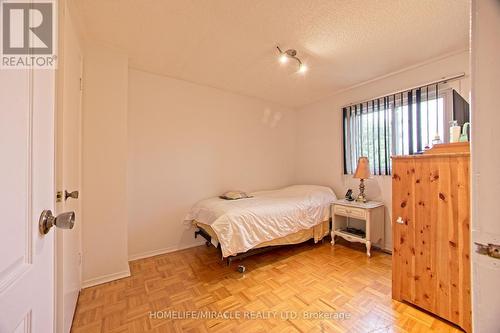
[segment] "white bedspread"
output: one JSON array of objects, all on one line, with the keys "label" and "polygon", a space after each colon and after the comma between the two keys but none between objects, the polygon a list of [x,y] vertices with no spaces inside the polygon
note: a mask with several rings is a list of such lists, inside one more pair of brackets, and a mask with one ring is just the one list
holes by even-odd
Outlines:
[{"label": "white bedspread", "polygon": [[225,257],[246,251],[261,243],[289,235],[304,229],[308,229],[328,219],[330,215],[330,205],[336,198],[334,192],[328,187],[309,185],[294,185],[282,189],[269,191],[262,191],[251,193],[253,198],[234,200],[225,200],[218,198],[211,198],[198,202],[184,219],[190,221],[194,220],[204,224],[210,225],[215,232],[221,245],[222,253]]}]

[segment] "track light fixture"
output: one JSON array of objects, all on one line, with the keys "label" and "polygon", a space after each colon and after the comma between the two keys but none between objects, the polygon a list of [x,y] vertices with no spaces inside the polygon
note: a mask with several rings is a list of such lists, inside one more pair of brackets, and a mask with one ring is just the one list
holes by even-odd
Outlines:
[{"label": "track light fixture", "polygon": [[277,48],[280,54],[279,57],[279,63],[284,64],[288,63],[289,59],[294,59],[298,62],[299,66],[298,73],[302,73],[301,74],[305,73],[308,69],[308,68],[297,56],[297,51],[294,49],[289,49],[285,51],[282,51],[282,50],[278,45]]}]

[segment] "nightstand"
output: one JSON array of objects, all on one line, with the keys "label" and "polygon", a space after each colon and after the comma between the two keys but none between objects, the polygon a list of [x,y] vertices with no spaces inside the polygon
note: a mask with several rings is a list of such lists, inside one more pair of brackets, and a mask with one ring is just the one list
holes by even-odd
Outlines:
[{"label": "nightstand", "polygon": [[[335,245],[335,236],[341,237],[348,241],[362,243],[366,245],[367,255],[371,257],[371,244],[379,244],[382,248],[384,236],[385,214],[384,204],[382,202],[370,201],[366,203],[351,202],[346,200],[337,200],[331,205],[332,215],[331,245]],[[365,222],[365,236],[355,234],[345,231],[350,219],[360,220]]]}]

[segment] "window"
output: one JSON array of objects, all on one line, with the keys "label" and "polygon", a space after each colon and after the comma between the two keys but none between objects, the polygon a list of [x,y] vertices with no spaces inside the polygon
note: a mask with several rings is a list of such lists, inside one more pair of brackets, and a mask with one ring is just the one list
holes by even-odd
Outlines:
[{"label": "window", "polygon": [[448,142],[447,131],[449,120],[463,117],[468,122],[468,104],[462,99],[467,106],[462,108],[463,115],[457,115],[453,107],[456,92],[451,89],[440,91],[436,84],[419,88],[348,106],[343,108],[344,174],[351,174],[355,171],[358,158],[362,156],[368,157],[372,174],[377,175],[391,175],[391,155],[410,155],[423,151],[426,147],[430,147],[435,137],[439,136],[441,142]]}]

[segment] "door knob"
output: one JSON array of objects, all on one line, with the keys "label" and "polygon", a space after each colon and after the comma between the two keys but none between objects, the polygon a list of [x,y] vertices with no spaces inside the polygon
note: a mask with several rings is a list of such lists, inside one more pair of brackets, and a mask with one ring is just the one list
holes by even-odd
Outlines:
[{"label": "door knob", "polygon": [[75,221],[75,212],[67,212],[59,214],[55,217],[50,210],[44,210],[41,214],[39,221],[39,229],[41,234],[47,234],[50,229],[54,226],[64,229],[72,229],[74,225]]},{"label": "door knob", "polygon": [[75,191],[69,192],[66,190],[65,191],[65,195],[64,193],[65,199],[66,201],[69,198],[78,199],[79,195],[79,191]]}]

